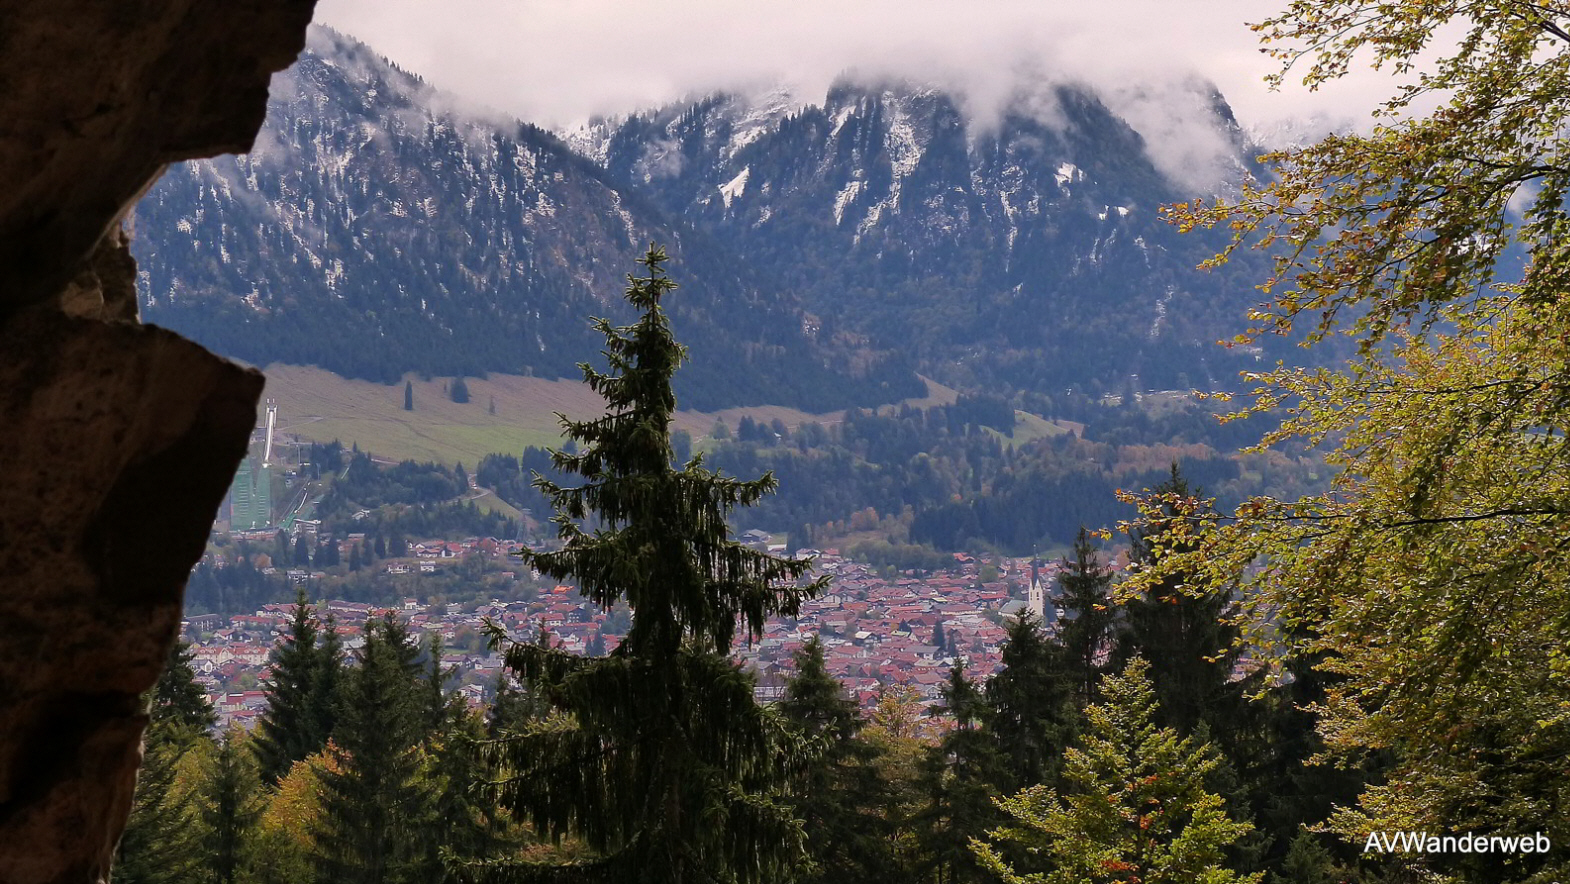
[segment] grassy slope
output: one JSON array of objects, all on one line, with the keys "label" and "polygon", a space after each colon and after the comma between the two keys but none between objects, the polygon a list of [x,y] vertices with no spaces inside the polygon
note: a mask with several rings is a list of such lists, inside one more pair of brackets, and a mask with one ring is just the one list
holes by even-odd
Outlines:
[{"label": "grassy slope", "polygon": [[[266,397],[276,399],[279,409],[279,431],[313,441],[353,444],[382,458],[466,464],[470,469],[487,453],[517,453],[529,445],[542,446],[560,443],[555,411],[579,420],[601,413],[602,401],[581,382],[494,374],[486,379],[466,378],[471,400],[465,404],[453,403],[443,391],[445,379],[422,380],[410,375],[414,390],[414,411],[403,410],[404,386],[346,379],[316,368],[275,364],[266,368]],[[700,438],[707,435],[718,418],[734,429],[743,415],[767,422],[777,418],[790,427],[808,421],[831,423],[842,420],[843,412],[813,414],[775,405],[727,409],[712,413],[685,411],[678,413],[677,426]],[[919,407],[954,402],[956,392],[928,380],[928,397],[908,402]],[[493,397],[497,413],[488,412]]]},{"label": "grassy slope", "polygon": [[1061,435],[1074,430],[1065,422],[1052,422],[1033,414],[1021,411],[1015,411],[1016,424],[1011,434],[1003,434],[992,428],[987,428],[988,433],[997,437],[1007,445],[1018,446],[1043,438]]}]

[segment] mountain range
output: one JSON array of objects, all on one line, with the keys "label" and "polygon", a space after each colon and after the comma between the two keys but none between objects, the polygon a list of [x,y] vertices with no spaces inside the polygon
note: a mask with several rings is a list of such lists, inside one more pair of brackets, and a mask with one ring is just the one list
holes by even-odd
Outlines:
[{"label": "mountain range", "polygon": [[[239,360],[319,366],[349,377],[392,382],[408,372],[442,376],[502,373],[566,377],[601,347],[587,317],[628,318],[618,297],[635,258],[652,241],[666,245],[681,289],[670,300],[678,335],[692,350],[677,387],[685,407],[772,403],[819,410],[887,402],[922,393],[917,371],[964,389],[1054,391],[1222,385],[1261,354],[1213,346],[1238,329],[1262,273],[1255,256],[1208,274],[1193,268],[1222,244],[1218,234],[1180,235],[1158,216],[1160,204],[1192,196],[1153,160],[1146,140],[1085,86],[1037,83],[986,124],[966,115],[961,98],[917,83],[840,81],[819,103],[804,103],[782,93],[716,94],[559,133],[466,109],[347,36],[316,27],[297,66],[275,78],[267,122],[253,152],[173,166],[133,211],[143,315]],[[1218,93],[1200,84],[1185,88],[1199,126],[1227,147],[1223,169],[1233,177],[1249,172],[1252,149]]]}]

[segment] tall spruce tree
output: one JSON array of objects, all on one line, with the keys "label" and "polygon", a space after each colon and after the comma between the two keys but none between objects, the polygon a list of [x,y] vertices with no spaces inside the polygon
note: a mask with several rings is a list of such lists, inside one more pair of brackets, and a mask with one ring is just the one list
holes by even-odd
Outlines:
[{"label": "tall spruce tree", "polygon": [[1082,708],[1100,701],[1098,690],[1102,678],[1110,668],[1116,619],[1116,608],[1110,596],[1112,570],[1102,564],[1083,525],[1077,535],[1071,554],[1062,560],[1059,578],[1060,593],[1054,604],[1058,609],[1059,636],[1075,679],[1075,689],[1078,705]]},{"label": "tall spruce tree", "polygon": [[1030,785],[1055,782],[1062,754],[1073,735],[1075,716],[1073,677],[1063,647],[1047,638],[1039,621],[1027,610],[1009,622],[1001,654],[1002,667],[989,681],[984,692],[990,710],[986,727],[999,753],[1000,777],[996,785],[1007,795]]},{"label": "tall spruce tree", "polygon": [[391,613],[366,623],[365,644],[358,653],[358,665],[348,670],[340,695],[339,721],[329,748],[329,763],[321,776],[321,815],[312,834],[315,850],[312,860],[321,884],[393,884],[417,879],[424,839],[440,835],[423,827],[425,801],[417,776],[421,766],[417,748],[427,723],[423,710],[419,652],[402,621]]},{"label": "tall spruce tree", "polygon": [[[1174,726],[1180,734],[1215,742],[1223,759],[1212,778],[1213,788],[1242,797],[1239,810],[1252,816],[1280,797],[1270,777],[1277,748],[1269,745],[1268,706],[1248,700],[1263,687],[1263,669],[1240,673],[1237,666],[1243,651],[1231,584],[1201,579],[1192,572],[1167,569],[1160,579],[1144,581],[1144,591],[1126,603],[1119,631],[1119,660],[1143,657],[1158,699],[1162,723]],[[1151,492],[1160,503],[1148,513],[1143,528],[1130,532],[1135,569],[1153,568],[1160,556],[1193,550],[1195,525],[1213,512],[1199,489],[1191,487],[1175,462],[1168,478]],[[1270,848],[1268,832],[1253,832],[1231,849],[1235,868],[1256,868]]]},{"label": "tall spruce tree", "polygon": [[506,733],[524,729],[529,723],[543,718],[548,711],[547,704],[527,685],[520,686],[516,679],[504,668],[498,676],[494,698],[485,718],[485,734],[493,740]]},{"label": "tall spruce tree", "polygon": [[270,655],[271,674],[263,686],[267,705],[256,726],[256,736],[252,744],[263,783],[276,784],[294,763],[321,749],[329,738],[320,719],[322,656],[318,648],[320,630],[302,587],[297,592],[290,631],[273,649]]},{"label": "tall spruce tree", "polygon": [[148,696],[150,722],[144,740],[144,756],[137,777],[130,815],[114,859],[114,880],[126,884],[182,884],[197,877],[202,853],[195,829],[196,807],[191,790],[180,783],[178,775],[182,758],[206,739],[205,730],[215,722],[213,711],[194,676],[189,645],[179,640],[171,648],[163,673]]},{"label": "tall spruce tree", "polygon": [[[671,423],[676,404],[671,381],[686,351],[674,340],[661,300],[676,284],[664,274],[664,251],[653,246],[641,260],[649,275],[629,277],[626,299],[642,316],[626,328],[598,318],[593,325],[606,339],[607,373],[582,364],[585,381],[608,405],[603,418],[561,422],[567,441],[551,458],[557,472],[582,478],[580,487],[567,487],[537,476],[533,484],[552,501],[561,549],[524,555],[543,574],[576,584],[589,600],[607,610],[624,599],[633,613],[625,640],[607,657],[587,658],[537,644],[511,644],[506,665],[565,714],[495,745],[493,760],[512,773],[499,790],[504,804],[546,836],[576,835],[599,859],[573,869],[575,879],[625,882],[772,881],[787,877],[803,856],[801,829],[781,795],[788,733],[776,715],[756,705],[752,679],[727,659],[738,625],[750,636],[759,635],[770,613],[792,614],[823,582],[802,583],[811,563],[759,553],[731,540],[726,515],[737,506],[750,506],[777,486],[771,473],[750,482],[716,475],[697,456],[679,469],[672,464]],[[506,880],[560,880],[565,871],[554,865],[465,867],[462,876]]]},{"label": "tall spruce tree", "polygon": [[152,720],[172,723],[199,733],[213,727],[218,719],[204,690],[195,680],[194,655],[190,644],[178,638],[171,647],[164,669],[151,694]]},{"label": "tall spruce tree", "polygon": [[[1353,807],[1366,784],[1379,781],[1392,758],[1389,751],[1363,754],[1339,764],[1323,759],[1329,746],[1317,727],[1319,716],[1332,691],[1345,685],[1345,678],[1327,667],[1327,651],[1291,654],[1283,661],[1284,683],[1272,687],[1259,705],[1264,712],[1264,750],[1260,763],[1253,766],[1251,787],[1256,825],[1272,837],[1268,862],[1278,868],[1277,877],[1294,882],[1305,880],[1307,856],[1292,853],[1319,855],[1325,844],[1304,831],[1325,822],[1337,807]],[[1301,648],[1309,642],[1305,628],[1288,626],[1281,631]],[[1361,845],[1333,842],[1343,861],[1353,862]]]},{"label": "tall spruce tree", "polygon": [[199,732],[173,721],[155,719],[147,729],[142,763],[139,769],[129,818],[116,851],[113,873],[115,884],[184,884],[198,877],[202,857],[201,846],[195,825],[197,818],[193,795],[178,780],[181,759],[203,738]]},{"label": "tall spruce tree", "polygon": [[320,623],[315,674],[311,682],[306,707],[322,747],[331,736],[337,723],[339,705],[338,696],[345,669],[345,654],[335,614],[328,610]]},{"label": "tall spruce tree", "polygon": [[791,803],[803,825],[814,870],[798,879],[807,882],[861,884],[868,881],[890,880],[898,868],[892,848],[893,831],[888,815],[893,796],[877,765],[878,749],[859,735],[865,721],[838,681],[826,669],[821,641],[815,636],[793,655],[795,668],[777,708],[796,732],[817,750],[793,783]]},{"label": "tall spruce tree", "polygon": [[[1182,734],[1193,734],[1203,723],[1230,750],[1230,736],[1237,730],[1244,708],[1243,683],[1232,680],[1233,668],[1242,650],[1237,643],[1239,629],[1228,620],[1234,606],[1229,589],[1189,582],[1184,574],[1170,573],[1127,604],[1119,639],[1121,659],[1145,658],[1165,722],[1174,725]],[[1170,501],[1167,521],[1152,520],[1147,528],[1131,534],[1133,560],[1138,568],[1153,565],[1155,547],[1184,548],[1180,537],[1191,528],[1186,522],[1193,519],[1191,502],[1200,497],[1200,491],[1191,487],[1174,462],[1169,478],[1153,489],[1153,493]]]},{"label": "tall spruce tree", "polygon": [[422,854],[417,860],[417,881],[441,881],[444,874],[443,853],[459,861],[485,859],[505,844],[509,818],[500,808],[493,793],[478,787],[490,777],[478,758],[474,748],[487,737],[485,717],[469,710],[459,696],[446,694],[442,689],[453,670],[440,667],[442,644],[434,633],[426,648],[428,657],[421,691],[425,696],[421,713],[424,718],[421,779],[425,793],[418,828],[422,835]]},{"label": "tall spruce tree", "polygon": [[236,881],[256,823],[261,813],[260,784],[252,755],[242,747],[243,732],[232,730],[226,733],[207,762],[201,791],[204,852],[208,880],[214,884],[232,884]]},{"label": "tall spruce tree", "polygon": [[437,733],[445,727],[460,701],[455,696],[449,696],[445,689],[447,681],[457,673],[455,668],[442,666],[441,659],[445,652],[444,644],[439,633],[431,632],[426,641],[424,651],[426,657],[424,677],[422,681],[424,728],[427,732]]},{"label": "tall spruce tree", "polygon": [[924,852],[916,867],[921,879],[940,884],[983,880],[983,873],[968,845],[1000,819],[993,803],[999,793],[994,784],[1002,778],[1002,766],[993,740],[984,730],[988,709],[982,690],[966,675],[964,661],[957,661],[951,669],[935,712],[952,716],[954,726],[928,751],[922,762],[921,786],[926,795],[926,804],[913,819]]},{"label": "tall spruce tree", "polygon": [[[1135,658],[1120,675],[1110,676],[1104,688],[1106,701],[1087,710],[1088,730],[1067,756],[1065,774],[1069,788],[1062,794],[1046,786],[1032,786],[1001,803],[1012,823],[989,833],[992,843],[977,842],[974,849],[982,864],[1009,884],[1241,884],[1260,881],[1261,874],[1242,875],[1225,867],[1225,850],[1252,828],[1228,816],[1223,798],[1207,790],[1206,780],[1220,762],[1211,746],[1158,725],[1158,705],[1145,661]],[[1017,848],[1036,868],[1020,869],[999,850],[1004,846]]]}]

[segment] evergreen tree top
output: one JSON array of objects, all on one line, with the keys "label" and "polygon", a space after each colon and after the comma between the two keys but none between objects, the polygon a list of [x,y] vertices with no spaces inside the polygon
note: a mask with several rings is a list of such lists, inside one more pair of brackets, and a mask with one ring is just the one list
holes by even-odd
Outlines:
[{"label": "evergreen tree top", "polygon": [[199,733],[215,725],[216,715],[202,688],[196,683],[193,664],[194,654],[189,643],[179,639],[171,646],[164,670],[152,691],[151,715],[154,722],[166,721]]},{"label": "evergreen tree top", "polygon": [[524,555],[544,575],[575,582],[585,596],[606,609],[625,598],[633,612],[627,637],[606,657],[582,657],[540,644],[511,644],[506,663],[525,685],[560,712],[492,743],[487,753],[507,774],[495,789],[500,803],[550,837],[574,834],[600,858],[570,868],[531,862],[459,868],[459,880],[535,881],[764,882],[784,879],[804,855],[801,826],[784,797],[787,773],[800,765],[799,739],[776,712],[756,704],[753,679],[727,657],[739,621],[755,637],[770,613],[793,614],[825,581],[804,581],[811,562],[760,554],[731,539],[727,516],[734,507],[752,504],[776,487],[772,474],[749,482],[717,475],[696,456],[679,469],[672,465],[670,430],[676,402],[670,381],[685,352],[674,339],[660,300],[676,286],[663,272],[664,252],[652,246],[641,262],[648,275],[630,276],[626,299],[643,313],[630,327],[593,321],[606,340],[607,372],[583,364],[585,382],[607,401],[605,416],[584,422],[561,417],[566,442],[552,457],[556,470],[584,481],[572,488],[536,475],[534,483],[552,502],[562,549]]},{"label": "evergreen tree top", "polygon": [[784,698],[777,704],[780,712],[812,736],[824,735],[834,739],[849,739],[860,729],[861,721],[856,705],[846,694],[842,684],[827,671],[821,641],[818,636],[813,636],[793,654],[795,673],[787,682]]},{"label": "evergreen tree top", "polygon": [[1087,731],[1065,757],[1064,777],[1071,788],[1062,795],[1044,785],[1033,786],[998,804],[1017,822],[989,833],[995,843],[1012,842],[1051,859],[1054,869],[1046,875],[1020,876],[997,847],[978,841],[972,845],[983,865],[1010,884],[1079,884],[1083,882],[1177,884],[1201,881],[1216,884],[1257,884],[1262,874],[1240,874],[1226,867],[1226,849],[1253,829],[1250,823],[1232,819],[1221,796],[1208,791],[1205,780],[1222,762],[1210,745],[1157,724],[1159,708],[1147,661],[1135,657],[1121,674],[1107,676],[1102,688],[1105,701],[1086,709]]},{"label": "evergreen tree top", "polygon": [[[795,615],[802,600],[821,590],[826,578],[799,586],[812,565],[806,560],[776,557],[749,548],[730,538],[727,517],[732,509],[752,505],[778,486],[771,472],[750,482],[723,476],[704,468],[700,454],[679,469],[673,467],[670,429],[677,402],[670,382],[686,353],[675,340],[661,301],[677,284],[664,274],[665,251],[653,246],[640,261],[648,275],[630,275],[625,299],[643,313],[635,324],[618,328],[602,317],[592,323],[605,337],[606,373],[580,363],[586,383],[607,401],[605,416],[578,422],[559,416],[568,444],[551,456],[556,470],[586,480],[571,488],[537,475],[533,484],[552,501],[562,550],[526,553],[526,560],[545,575],[577,582],[583,594],[606,609],[624,597],[633,611],[632,627],[616,654],[673,653],[685,640],[699,643],[705,651],[729,652],[739,619],[750,637],[761,635],[766,616],[777,613]],[[580,524],[593,515],[599,527],[589,532]]]}]

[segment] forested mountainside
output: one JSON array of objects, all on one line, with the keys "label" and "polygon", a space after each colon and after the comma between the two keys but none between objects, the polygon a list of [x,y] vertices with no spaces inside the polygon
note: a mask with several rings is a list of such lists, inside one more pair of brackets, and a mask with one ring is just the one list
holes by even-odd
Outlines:
[{"label": "forested mountainside", "polygon": [[[1193,269],[1220,243],[1204,235],[1181,237],[1157,215],[1161,203],[1193,195],[1152,162],[1151,145],[1086,88],[1042,85],[985,125],[965,115],[956,96],[908,84],[836,86],[819,106],[722,94],[577,131],[571,148],[549,132],[467,111],[349,38],[317,28],[299,64],[276,80],[267,123],[252,153],[176,165],[138,205],[135,216],[144,316],[247,362],[314,364],[348,376],[390,381],[408,370],[443,376],[497,371],[571,377],[579,355],[594,348],[586,317],[617,312],[622,270],[649,240],[667,244],[685,283],[672,308],[694,358],[678,381],[684,404],[700,408],[769,402],[822,409],[887,402],[922,393],[914,368],[967,390],[1122,390],[1136,374],[1143,389],[1225,385],[1259,353],[1221,350],[1213,343],[1238,331],[1260,269],[1247,259],[1213,274]],[[1219,93],[1189,90],[1196,128],[1222,147],[1217,174],[1244,175],[1250,150]]]},{"label": "forested mountainside", "polygon": [[543,130],[523,124],[499,125],[448,108],[440,95],[352,40],[316,27],[298,65],[275,80],[266,124],[252,153],[175,165],[138,205],[134,215],[143,315],[231,356],[255,363],[314,364],[347,376],[392,381],[410,370],[439,376],[504,372],[574,377],[576,363],[599,348],[588,317],[622,318],[623,273],[650,240],[665,244],[681,268],[683,289],[672,302],[675,324],[694,357],[677,382],[684,405],[701,408],[769,402],[829,408],[881,403],[924,392],[904,358],[871,353],[854,337],[814,340],[814,323],[789,293],[681,221],[666,218],[637,192],[611,184],[606,173]]},{"label": "forested mountainside", "polygon": [[[1149,142],[1085,87],[1039,84],[1017,94],[998,120],[977,121],[954,95],[907,83],[866,85],[846,80],[831,90],[822,104],[796,108],[781,92],[754,97],[721,94],[619,120],[597,122],[568,136],[575,145],[674,215],[686,218],[800,296],[828,329],[865,333],[879,346],[906,348],[932,376],[962,388],[1053,390],[1096,383],[1111,390],[1138,374],[1144,387],[1167,388],[1229,383],[1257,351],[1223,352],[1214,342],[1237,332],[1257,296],[1250,284],[1266,275],[1257,256],[1246,256],[1215,274],[1194,269],[1223,243],[1212,234],[1181,235],[1158,215],[1160,205],[1228,187],[1251,169],[1253,152],[1221,95],[1207,84],[1180,84],[1169,91],[1182,132]],[[1186,170],[1183,184],[1171,180],[1175,165]]]}]

